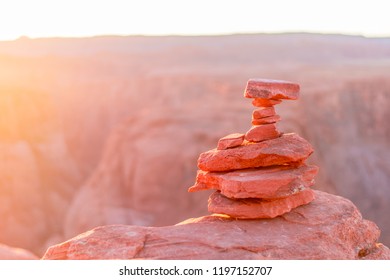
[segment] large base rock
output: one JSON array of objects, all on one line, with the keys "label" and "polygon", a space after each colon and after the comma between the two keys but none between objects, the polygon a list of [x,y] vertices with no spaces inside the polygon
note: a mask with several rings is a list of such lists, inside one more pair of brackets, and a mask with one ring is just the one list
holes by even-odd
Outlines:
[{"label": "large base rock", "polygon": [[206,216],[194,219],[190,219],[174,226],[162,227],[148,227],[117,225],[99,227],[78,236],[66,242],[50,247],[42,259],[390,259],[390,250],[386,246],[377,243],[380,232],[375,224],[363,219],[356,207],[347,199],[322,192],[316,190],[316,200],[307,205],[298,207],[285,215],[272,219],[244,220],[237,220],[221,215]]}]

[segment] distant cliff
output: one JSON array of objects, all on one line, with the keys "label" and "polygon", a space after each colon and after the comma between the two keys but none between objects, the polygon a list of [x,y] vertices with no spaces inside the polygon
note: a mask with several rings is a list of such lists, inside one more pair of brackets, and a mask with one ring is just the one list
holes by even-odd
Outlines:
[{"label": "distant cliff", "polygon": [[[296,131],[311,142],[316,150],[311,159],[320,166],[316,187],[352,199],[366,218],[375,221],[382,230],[382,242],[390,244],[390,225],[388,221],[389,181],[389,106],[390,40],[345,36],[305,34],[276,35],[245,35],[213,37],[108,37],[85,39],[43,39],[0,42],[0,185],[0,242],[29,249],[41,255],[46,247],[99,224],[108,224],[116,221],[146,225],[168,225],[192,216],[205,215],[205,209],[197,204],[203,195],[189,198],[182,188],[191,184],[196,170],[195,160],[199,152],[212,148],[218,138],[232,132],[245,132],[248,128],[248,101],[242,98],[242,86],[250,76],[294,80],[302,85],[301,99],[297,102],[276,109],[283,114],[280,124],[284,131]],[[172,211],[172,205],[176,205],[180,211]],[[27,230],[32,238],[24,238]],[[158,197],[160,202],[152,208]]]}]

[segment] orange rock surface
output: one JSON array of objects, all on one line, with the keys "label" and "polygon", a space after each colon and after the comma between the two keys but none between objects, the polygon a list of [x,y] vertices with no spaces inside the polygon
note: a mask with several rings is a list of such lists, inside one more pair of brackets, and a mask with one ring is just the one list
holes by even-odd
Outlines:
[{"label": "orange rock surface", "polygon": [[214,149],[200,154],[198,161],[198,168],[205,171],[225,171],[248,168],[261,167],[274,165],[293,164],[298,164],[306,159],[313,151],[312,146],[304,139],[293,133],[288,134],[283,134],[281,137],[257,143],[253,143],[245,142],[240,146],[233,149],[221,150]]},{"label": "orange rock surface", "polygon": [[252,102],[253,105],[257,107],[270,107],[281,103],[282,102],[281,100],[269,99],[259,98],[255,98]]},{"label": "orange rock surface", "polygon": [[303,165],[299,167],[285,166],[275,166],[263,168],[238,170],[229,172],[214,172],[198,171],[195,185],[190,188],[189,192],[199,191],[209,189],[219,190],[222,194],[230,198],[259,198],[270,199],[286,197],[314,185],[314,178],[318,171],[318,167],[312,165],[310,166]]},{"label": "orange rock surface", "polygon": [[281,120],[281,117],[279,115],[275,115],[273,116],[267,117],[259,119],[252,119],[252,125],[259,125],[266,124],[275,123]]},{"label": "orange rock surface", "polygon": [[252,114],[252,119],[259,119],[267,117],[273,116],[275,115],[275,111],[274,107],[265,107],[263,108],[255,109]]},{"label": "orange rock surface", "polygon": [[390,259],[390,249],[378,242],[380,231],[374,223],[363,219],[361,214],[351,201],[341,197],[319,191],[315,191],[316,198],[313,202],[296,208],[284,215],[271,219],[239,220],[223,215],[214,215],[190,219],[173,226],[159,227],[146,227],[130,225],[112,225],[96,228],[79,235],[65,242],[53,246],[48,249],[43,259],[77,260],[86,259],[92,260],[99,259],[200,259],[215,260],[234,259],[240,260],[283,259],[288,260],[301,259],[305,260],[344,259],[354,260],[363,259]]},{"label": "orange rock surface", "polygon": [[250,79],[247,84],[245,91],[244,96],[248,98],[276,99],[291,99],[293,100],[298,99],[299,95],[300,87],[298,84],[287,81],[280,80],[260,79]]},{"label": "orange rock surface", "polygon": [[239,146],[243,143],[245,136],[244,134],[234,133],[235,134],[230,134],[222,138],[218,141],[217,149],[220,150],[224,150],[229,148],[233,148]]},{"label": "orange rock surface", "polygon": [[230,199],[223,195],[218,191],[214,192],[209,198],[208,207],[209,212],[219,214],[225,214],[233,218],[244,219],[250,219],[273,218],[282,215],[291,211],[292,209],[302,205],[307,204],[315,199],[314,192],[310,189],[306,189],[284,198],[272,200],[266,200],[253,198],[237,199]]},{"label": "orange rock surface", "polygon": [[275,123],[270,123],[272,124],[267,124],[252,126],[252,128],[245,134],[245,138],[247,141],[254,142],[260,142],[266,140],[274,139],[279,137],[281,134],[277,129]]}]

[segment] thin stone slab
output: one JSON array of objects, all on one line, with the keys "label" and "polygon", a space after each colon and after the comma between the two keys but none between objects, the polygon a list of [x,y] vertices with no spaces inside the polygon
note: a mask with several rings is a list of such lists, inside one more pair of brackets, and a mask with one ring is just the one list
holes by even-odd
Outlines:
[{"label": "thin stone slab", "polygon": [[252,125],[256,125],[269,124],[278,122],[282,119],[281,118],[279,115],[275,115],[273,116],[267,117],[259,119],[252,119]]},{"label": "thin stone slab", "polygon": [[282,102],[281,100],[267,99],[259,98],[255,98],[252,102],[253,106],[258,107],[270,107],[281,103]]},{"label": "thin stone slab", "polygon": [[225,171],[249,168],[264,167],[266,166],[290,164],[298,165],[304,161],[314,151],[310,143],[301,137],[294,133],[289,133],[275,139],[268,140],[258,143],[254,143],[245,141],[241,146],[235,148],[224,150],[220,150],[214,149],[200,154],[198,161],[198,166],[200,170],[209,171]]},{"label": "thin stone slab", "polygon": [[242,219],[274,218],[289,212],[296,207],[307,204],[314,200],[315,198],[314,192],[309,188],[288,197],[274,200],[265,200],[253,198],[239,199],[231,199],[226,197],[217,191],[209,197],[208,206],[208,211],[211,213],[228,215],[233,218]]},{"label": "thin stone slab", "polygon": [[247,169],[228,172],[216,172],[198,171],[195,185],[189,188],[189,192],[193,192],[211,189],[219,190],[225,196],[231,198],[251,198],[274,199],[290,196],[314,185],[314,178],[318,171],[318,167],[313,165],[303,165],[298,167],[286,166],[277,166],[253,169]]},{"label": "thin stone slab", "polygon": [[267,117],[274,116],[276,113],[274,107],[267,107],[263,108],[255,109],[252,113],[252,118],[255,119],[259,119]]},{"label": "thin stone slab", "polygon": [[247,84],[245,91],[244,96],[248,98],[276,99],[289,99],[294,100],[298,99],[299,95],[300,87],[298,84],[287,81],[280,80],[260,79],[250,79]]},{"label": "thin stone slab", "polygon": [[218,141],[217,149],[220,150],[224,150],[229,148],[233,148],[239,146],[243,143],[245,136],[244,134],[236,133],[232,134],[230,134],[222,138]]},{"label": "thin stone slab", "polygon": [[247,141],[254,142],[259,142],[271,139],[278,138],[281,134],[277,129],[275,124],[273,123],[271,124],[266,124],[262,125],[254,126],[245,134],[245,138]]}]

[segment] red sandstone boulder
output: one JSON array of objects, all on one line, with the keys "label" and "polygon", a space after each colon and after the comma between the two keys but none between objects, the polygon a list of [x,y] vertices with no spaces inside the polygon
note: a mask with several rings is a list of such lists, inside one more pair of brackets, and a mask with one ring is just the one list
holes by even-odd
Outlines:
[{"label": "red sandstone boulder", "polygon": [[245,139],[248,141],[253,142],[259,142],[272,139],[278,138],[281,134],[277,129],[275,123],[270,123],[272,124],[265,124],[263,125],[253,126],[250,130],[249,129],[245,135]]},{"label": "red sandstone boulder", "polygon": [[260,107],[270,107],[281,103],[282,102],[281,100],[267,99],[259,98],[255,98],[252,102],[253,106]]},{"label": "red sandstone boulder", "polygon": [[276,165],[290,164],[294,163],[298,164],[305,160],[313,151],[312,146],[304,139],[293,133],[288,134],[283,134],[281,137],[257,143],[244,142],[241,146],[232,149],[222,150],[214,149],[200,154],[198,161],[198,168],[205,171],[225,171],[248,168],[260,167]]},{"label": "red sandstone boulder", "polygon": [[252,119],[252,125],[259,125],[266,124],[275,123],[281,120],[281,117],[279,115],[275,115],[273,116],[267,117],[259,119]]},{"label": "red sandstone boulder", "polygon": [[230,134],[222,138],[218,141],[217,149],[220,150],[228,149],[229,148],[233,148],[239,146],[243,143],[245,136],[244,134],[236,133],[232,134]]},{"label": "red sandstone boulder", "polygon": [[266,200],[254,198],[234,199],[227,198],[218,191],[214,192],[209,198],[208,207],[209,212],[217,214],[225,214],[233,218],[242,219],[274,218],[289,212],[294,208],[309,203],[315,199],[314,192],[310,189],[306,189],[290,196],[283,198],[272,200]]},{"label": "red sandstone boulder", "polygon": [[42,259],[195,259],[352,259],[390,259],[390,249],[377,242],[380,232],[376,225],[368,220],[364,220],[356,207],[347,199],[326,193],[315,191],[316,199],[309,204],[295,208],[290,212],[274,219],[238,220],[221,215],[208,216],[187,220],[175,226],[159,227],[149,227],[118,225],[99,227],[75,237],[63,243],[50,247]]},{"label": "red sandstone boulder", "polygon": [[279,80],[259,79],[250,79],[247,84],[245,91],[244,96],[248,98],[276,99],[294,99],[292,100],[298,99],[299,95],[300,87],[298,84],[286,81]]},{"label": "red sandstone boulder", "polygon": [[35,260],[39,258],[32,253],[24,249],[11,247],[8,246],[3,244],[0,244],[0,260]]},{"label": "red sandstone boulder", "polygon": [[310,166],[303,165],[299,167],[285,166],[267,167],[263,168],[238,170],[229,172],[208,172],[200,170],[198,172],[195,185],[190,188],[188,192],[193,192],[202,190],[211,189],[219,190],[224,195],[230,198],[261,198],[268,199],[285,197],[291,195],[309,187],[314,184],[314,178],[318,171],[318,167],[312,165]]}]

